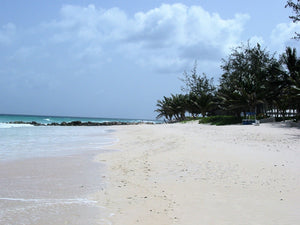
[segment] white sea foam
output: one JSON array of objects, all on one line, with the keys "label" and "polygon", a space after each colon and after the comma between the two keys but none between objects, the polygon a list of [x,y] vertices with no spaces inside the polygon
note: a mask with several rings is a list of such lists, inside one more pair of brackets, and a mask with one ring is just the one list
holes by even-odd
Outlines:
[{"label": "white sea foam", "polygon": [[[97,224],[102,218],[98,213],[106,212],[106,208],[99,205],[97,201],[85,198],[71,198],[53,199],[31,198],[28,199],[24,198],[0,198],[0,206],[2,207],[0,211],[0,224],[43,224],[47,225],[58,224],[65,224],[67,220],[69,224]],[[80,217],[73,218],[77,213]],[[112,224],[109,220],[106,224]]]},{"label": "white sea foam", "polygon": [[2,200],[6,201],[10,201],[27,202],[31,202],[47,204],[95,204],[99,203],[97,201],[83,198],[67,199],[33,199],[15,198],[0,198],[0,202]]},{"label": "white sea foam", "polygon": [[28,124],[14,124],[4,123],[0,123],[0,128],[11,128],[26,127],[31,127],[34,125]]}]

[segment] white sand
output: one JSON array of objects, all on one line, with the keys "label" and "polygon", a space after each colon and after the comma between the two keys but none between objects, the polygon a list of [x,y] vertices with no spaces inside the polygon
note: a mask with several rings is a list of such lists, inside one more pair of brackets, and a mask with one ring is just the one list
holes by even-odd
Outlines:
[{"label": "white sand", "polygon": [[214,224],[218,225],[233,224],[291,225],[300,224],[300,129],[284,127],[280,124],[263,124],[259,126],[219,126],[201,125],[194,123],[187,124],[149,125],[126,126],[118,127],[115,135],[121,140],[111,148],[121,150],[117,152],[98,155],[98,161],[107,163],[108,168],[107,187],[96,196],[100,204],[108,208],[109,212],[105,220],[117,225],[131,225],[135,224],[156,225],[178,224],[188,225]]}]

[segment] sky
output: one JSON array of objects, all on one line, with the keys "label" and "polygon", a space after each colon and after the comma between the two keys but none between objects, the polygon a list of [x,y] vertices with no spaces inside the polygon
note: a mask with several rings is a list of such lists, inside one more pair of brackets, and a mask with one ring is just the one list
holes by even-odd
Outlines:
[{"label": "sky", "polygon": [[226,59],[234,47],[248,42],[252,44],[259,43],[270,52],[280,54],[284,52],[286,46],[296,47],[300,57],[300,42],[291,39],[296,31],[300,32],[300,24],[293,23],[288,17],[293,14],[291,9],[285,8],[286,0],[253,0],[249,1],[233,0],[222,1],[218,0],[188,0],[184,1],[160,0],[112,0],[108,1],[76,0],[1,0],[0,15],[0,114],[54,115],[117,118],[155,119],[156,102],[164,96],[181,92],[182,83],[180,79],[185,71],[190,72],[196,60],[198,74],[205,73],[217,83],[222,73],[220,67],[222,58]]}]

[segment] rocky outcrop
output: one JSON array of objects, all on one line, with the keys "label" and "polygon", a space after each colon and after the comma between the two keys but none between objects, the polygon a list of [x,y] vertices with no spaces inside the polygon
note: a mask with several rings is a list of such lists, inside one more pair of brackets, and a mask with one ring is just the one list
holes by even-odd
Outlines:
[{"label": "rocky outcrop", "polygon": [[[16,121],[12,122],[8,122],[11,124],[27,124],[37,126],[104,126],[123,125],[132,125],[143,124],[146,122],[124,122],[116,121],[98,122],[93,122],[89,121],[87,122],[75,121],[58,123],[54,123],[46,124],[38,123],[34,121],[30,122],[19,121]],[[152,122],[147,122],[147,124],[155,124]]]}]

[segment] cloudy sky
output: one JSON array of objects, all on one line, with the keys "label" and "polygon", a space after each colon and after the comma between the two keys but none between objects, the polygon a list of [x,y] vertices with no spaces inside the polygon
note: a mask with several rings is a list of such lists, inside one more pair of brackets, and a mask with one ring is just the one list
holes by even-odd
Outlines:
[{"label": "cloudy sky", "polygon": [[293,24],[288,17],[293,11],[285,8],[286,0],[253,0],[249,1],[233,0],[222,1],[218,0],[192,0],[180,1],[164,0],[100,0],[96,1],[88,0],[1,0],[0,15],[0,113],[46,115],[58,115],[154,119],[156,115],[154,111],[157,100],[172,93],[179,93],[182,83],[179,79],[184,70],[190,71],[196,59],[198,63],[198,71],[214,78],[217,83],[222,71],[220,69],[221,59],[227,57],[233,47],[249,40],[252,44],[258,42],[272,52],[282,53],[286,46],[297,47],[300,56],[299,41],[290,40],[294,33],[300,30],[300,24]]}]

